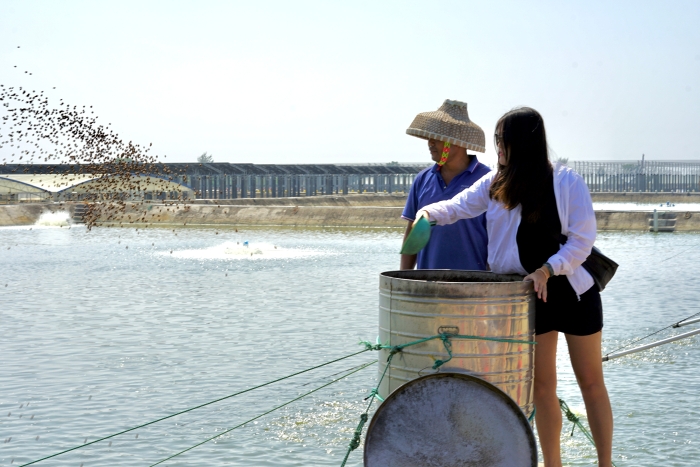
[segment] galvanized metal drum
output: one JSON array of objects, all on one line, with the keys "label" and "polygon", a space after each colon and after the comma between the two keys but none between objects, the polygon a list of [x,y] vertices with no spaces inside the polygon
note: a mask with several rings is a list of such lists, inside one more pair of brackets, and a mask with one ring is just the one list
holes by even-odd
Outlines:
[{"label": "galvanized metal drum", "polygon": [[[380,275],[379,336],[381,343],[393,346],[432,336],[448,330],[463,335],[534,341],[534,317],[535,297],[532,282],[523,282],[520,275],[501,275],[488,272],[445,270],[405,270],[385,272]],[[531,415],[533,408],[534,344],[510,343],[482,340],[452,339],[452,359],[437,370],[431,370],[435,360],[447,360],[449,356],[440,338],[407,347],[394,356],[379,389],[379,395],[385,397],[402,385],[420,376],[437,372],[452,372],[474,375],[496,386],[513,399],[526,415]],[[379,357],[379,375],[384,373],[389,350],[382,350]]]},{"label": "galvanized metal drum", "polygon": [[365,467],[415,467],[537,467],[537,451],[533,433],[527,419],[515,402],[496,387],[478,378],[462,374],[441,373],[422,377],[405,384],[391,394],[377,410],[369,426],[365,441],[364,462]]}]

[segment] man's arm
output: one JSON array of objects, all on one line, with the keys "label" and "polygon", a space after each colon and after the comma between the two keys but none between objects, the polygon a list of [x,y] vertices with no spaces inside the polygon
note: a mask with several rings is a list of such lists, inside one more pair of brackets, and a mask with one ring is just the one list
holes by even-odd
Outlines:
[{"label": "man's arm", "polygon": [[[417,255],[412,255],[402,254],[400,261],[400,269],[404,270],[408,269],[411,270],[415,268],[417,259]],[[408,221],[403,240],[404,242],[410,233],[412,229],[412,221]]]}]

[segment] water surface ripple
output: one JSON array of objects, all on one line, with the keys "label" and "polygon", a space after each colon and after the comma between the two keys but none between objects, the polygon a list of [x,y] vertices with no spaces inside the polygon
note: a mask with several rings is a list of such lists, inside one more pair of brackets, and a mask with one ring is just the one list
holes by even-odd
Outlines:
[{"label": "water surface ripple", "polygon": [[[94,229],[47,226],[0,228],[0,439],[0,465],[18,465],[359,350],[358,341],[377,337],[378,273],[397,268],[401,233],[396,230],[334,230],[250,229],[243,231],[204,229]],[[685,466],[700,458],[700,410],[696,404],[700,381],[695,363],[700,356],[697,337],[604,364],[615,415],[615,451],[617,466]],[[170,466],[338,466],[341,462],[369,390],[377,381],[375,365],[342,381],[165,463]],[[601,233],[597,244],[621,264],[618,274],[604,293],[605,320],[604,347],[610,351],[698,311],[697,266],[700,262],[700,234]],[[37,464],[56,466],[147,466],[339,377],[342,372],[376,358],[376,354],[366,353],[290,380],[233,398]],[[570,427],[565,421],[564,456],[568,466],[587,466],[595,461],[591,447],[581,433],[568,437]],[[562,340],[560,350],[560,394],[576,412],[584,412]],[[362,453],[357,450],[348,465],[362,465]]]}]

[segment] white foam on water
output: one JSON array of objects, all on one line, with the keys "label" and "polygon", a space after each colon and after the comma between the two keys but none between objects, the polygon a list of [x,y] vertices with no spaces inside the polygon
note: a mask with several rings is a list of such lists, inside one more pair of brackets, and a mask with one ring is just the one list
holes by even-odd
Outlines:
[{"label": "white foam on water", "polygon": [[34,226],[53,227],[60,227],[72,225],[70,219],[71,217],[69,212],[65,211],[58,211],[56,212],[47,212],[43,213],[35,223]]},{"label": "white foam on water", "polygon": [[200,249],[176,250],[171,253],[167,252],[159,253],[162,255],[166,255],[178,258],[189,259],[230,260],[249,260],[272,259],[289,259],[323,255],[328,254],[320,251],[313,250],[290,248],[284,248],[268,243],[253,243],[249,242],[247,245],[243,242],[226,242],[211,247]]}]

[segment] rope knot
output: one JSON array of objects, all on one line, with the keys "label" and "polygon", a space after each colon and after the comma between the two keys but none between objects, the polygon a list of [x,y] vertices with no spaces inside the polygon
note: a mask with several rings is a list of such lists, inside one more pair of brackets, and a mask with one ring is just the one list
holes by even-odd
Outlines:
[{"label": "rope knot", "polygon": [[365,350],[373,350],[378,351],[382,349],[382,348],[381,344],[371,344],[370,342],[366,341],[361,341],[360,344],[365,346]]},{"label": "rope knot", "polygon": [[452,344],[449,338],[455,335],[452,333],[440,333],[439,336],[443,344],[443,345],[449,356],[446,360],[436,360],[431,369],[436,369],[448,362],[452,359]]},{"label": "rope knot", "polygon": [[376,387],[371,390],[369,395],[368,396],[363,399],[366,400],[367,400],[378,395],[378,387],[377,389]]},{"label": "rope knot", "polygon": [[361,436],[364,424],[368,421],[368,413],[363,413],[360,417],[360,421],[356,429],[350,444],[350,450],[352,451],[358,448],[361,442]]}]

